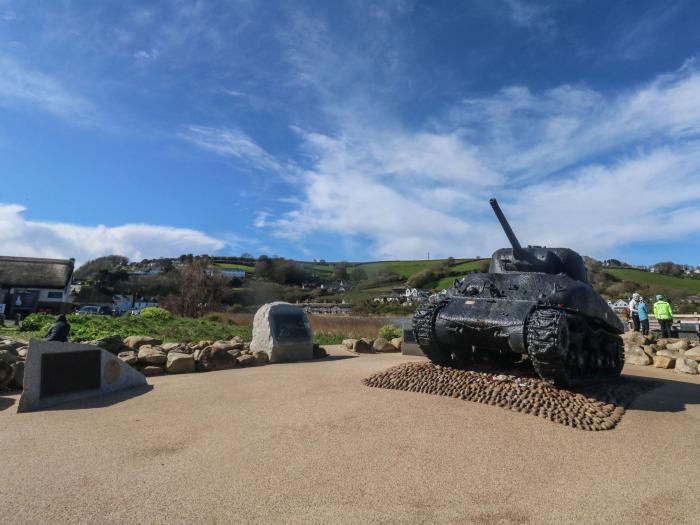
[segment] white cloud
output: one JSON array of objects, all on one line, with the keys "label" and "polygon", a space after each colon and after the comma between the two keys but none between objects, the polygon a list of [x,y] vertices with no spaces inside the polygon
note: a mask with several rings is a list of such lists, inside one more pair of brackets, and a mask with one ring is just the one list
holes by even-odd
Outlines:
[{"label": "white cloud", "polygon": [[370,241],[370,255],[376,258],[422,257],[429,251],[436,255],[485,255],[506,242],[487,205],[488,196],[498,196],[524,243],[570,246],[590,255],[603,256],[611,249],[633,242],[667,241],[671,233],[682,236],[700,232],[700,79],[700,74],[689,63],[676,72],[661,76],[634,90],[612,96],[581,86],[564,85],[538,94],[522,87],[507,88],[491,97],[466,100],[441,117],[435,117],[430,125],[411,130],[356,100],[334,109],[340,101],[329,100],[329,112],[336,120],[335,132],[299,132],[310,160],[302,179],[304,185],[302,201],[291,212],[275,217],[266,215],[260,226],[273,229],[278,235],[300,241],[319,232]]},{"label": "white cloud", "polygon": [[240,129],[232,128],[221,128],[191,125],[181,134],[181,138],[201,148],[212,152],[223,157],[231,158],[239,161],[243,164],[256,169],[278,172],[283,171],[283,165],[274,157],[257,144],[253,139]]},{"label": "white cloud", "polygon": [[546,36],[552,36],[556,29],[556,25],[551,13],[551,9],[549,6],[532,2],[532,0],[504,0],[510,20],[516,25],[532,29],[538,30]]},{"label": "white cloud", "polygon": [[43,110],[76,123],[85,125],[93,122],[96,116],[96,111],[92,103],[80,95],[72,93],[57,80],[46,74],[26,68],[11,58],[0,56],[0,105],[14,105],[18,103],[37,109]]},{"label": "white cloud", "polygon": [[159,257],[176,256],[186,253],[214,253],[224,248],[227,243],[197,230],[158,225],[140,224],[128,224],[112,227],[102,225],[87,226],[65,223],[56,223],[27,220],[23,215],[25,207],[14,204],[0,204],[0,253],[8,255],[60,258],[74,258],[80,263],[103,255],[114,254],[124,255],[133,260]]}]

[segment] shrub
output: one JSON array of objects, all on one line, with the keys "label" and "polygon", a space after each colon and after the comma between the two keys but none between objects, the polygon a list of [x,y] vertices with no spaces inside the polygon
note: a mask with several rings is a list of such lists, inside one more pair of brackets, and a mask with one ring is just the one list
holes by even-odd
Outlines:
[{"label": "shrub", "polygon": [[388,324],[381,327],[379,331],[379,336],[387,340],[390,340],[394,338],[398,338],[402,336],[402,331],[399,327],[389,324]]},{"label": "shrub", "polygon": [[48,326],[54,322],[54,317],[47,314],[39,313],[33,313],[23,319],[20,325],[19,331],[24,332],[40,332],[48,329]]},{"label": "shrub", "polygon": [[140,312],[140,316],[151,319],[169,320],[172,316],[169,311],[163,308],[159,307],[144,307]]}]

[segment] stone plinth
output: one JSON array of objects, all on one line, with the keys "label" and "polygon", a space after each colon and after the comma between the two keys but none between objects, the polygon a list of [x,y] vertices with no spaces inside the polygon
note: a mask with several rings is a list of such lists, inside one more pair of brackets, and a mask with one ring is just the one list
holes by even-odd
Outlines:
[{"label": "stone plinth", "polygon": [[307,315],[302,308],[285,302],[275,302],[263,305],[255,314],[253,325],[253,335],[250,348],[253,352],[264,352],[268,355],[270,363],[313,359],[313,348],[312,333]]},{"label": "stone plinth", "polygon": [[401,353],[404,355],[421,356],[425,355],[417,343],[415,337],[414,331],[411,323],[405,323],[403,327],[402,341],[401,346]]},{"label": "stone plinth", "polygon": [[98,347],[89,345],[36,340],[31,340],[24,371],[23,391],[17,411],[22,412],[40,410],[72,400],[101,396],[113,392],[134,387],[147,385],[145,377],[140,373],[111,353]]}]

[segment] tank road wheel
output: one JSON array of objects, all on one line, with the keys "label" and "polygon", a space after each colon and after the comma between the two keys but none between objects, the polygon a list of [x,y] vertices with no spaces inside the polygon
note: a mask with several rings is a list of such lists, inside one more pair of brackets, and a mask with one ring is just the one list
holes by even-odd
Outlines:
[{"label": "tank road wheel", "polygon": [[439,312],[447,303],[447,301],[442,301],[437,303],[425,302],[420,304],[416,310],[413,319],[413,327],[416,340],[421,349],[428,358],[434,363],[438,365],[451,367],[454,366],[451,350],[440,346],[435,337],[434,329],[437,316]]}]

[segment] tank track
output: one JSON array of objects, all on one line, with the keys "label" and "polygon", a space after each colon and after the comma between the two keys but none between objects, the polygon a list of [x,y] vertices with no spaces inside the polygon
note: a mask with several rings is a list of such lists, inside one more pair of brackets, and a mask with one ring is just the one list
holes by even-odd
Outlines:
[{"label": "tank track", "polygon": [[619,378],[624,362],[624,347],[621,339],[618,335],[601,328],[595,328],[583,316],[553,308],[542,308],[534,311],[528,319],[525,327],[528,353],[536,371],[543,379],[552,381],[559,386],[574,386],[601,381],[613,380]]},{"label": "tank track", "polygon": [[451,353],[440,347],[439,343],[435,339],[434,329],[437,316],[440,310],[446,306],[449,301],[445,300],[434,303],[430,302],[424,302],[419,305],[414,313],[413,322],[413,328],[417,343],[425,355],[434,363],[443,366],[453,366],[454,364]]}]

